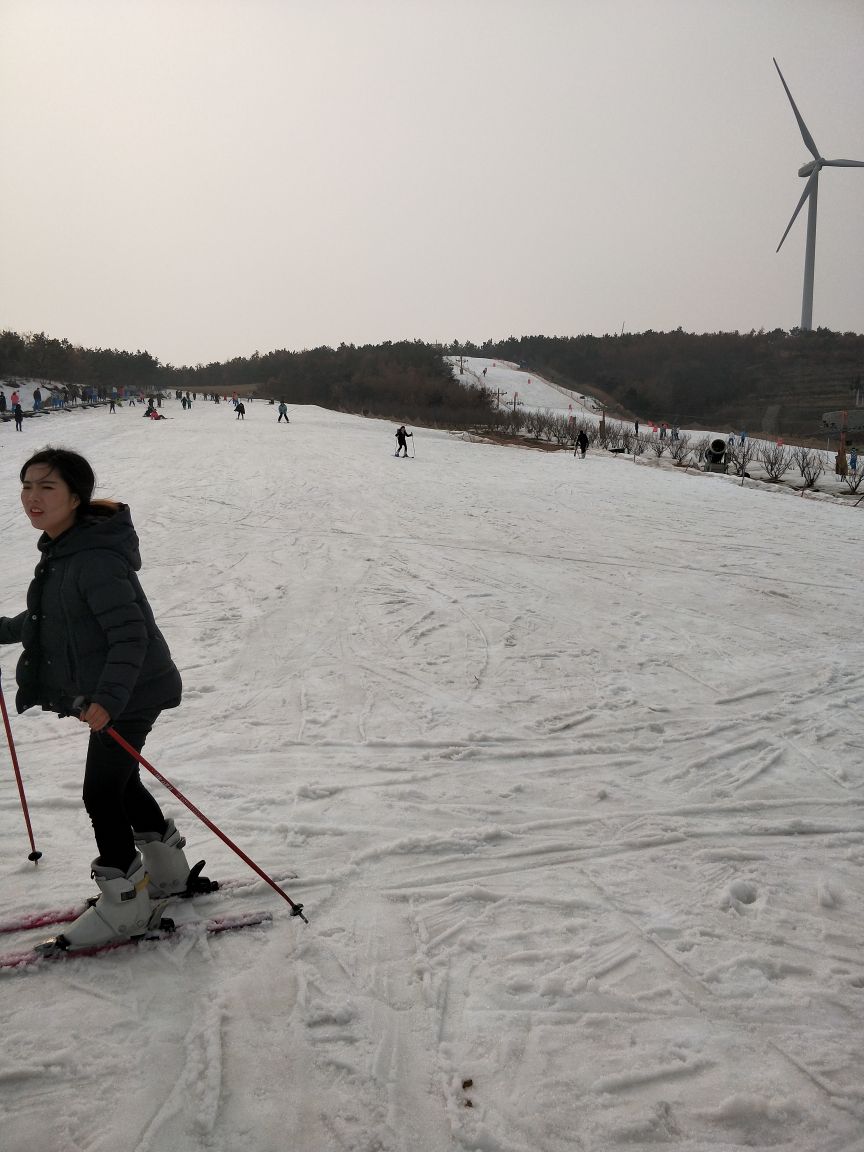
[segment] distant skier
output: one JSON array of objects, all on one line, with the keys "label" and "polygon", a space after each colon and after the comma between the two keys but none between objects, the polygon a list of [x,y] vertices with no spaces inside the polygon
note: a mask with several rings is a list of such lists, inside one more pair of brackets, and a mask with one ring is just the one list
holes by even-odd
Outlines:
[{"label": "distant skier", "polygon": [[406,458],[407,456],[407,437],[413,437],[413,433],[407,432],[404,423],[395,433],[397,440],[397,450],[395,454],[397,458],[403,450]]},{"label": "distant skier", "polygon": [[858,455],[856,447],[852,447],[850,450],[849,459],[849,467],[852,473],[857,473],[858,467]]},{"label": "distant skier", "polygon": [[13,412],[16,429],[16,431],[22,431],[23,419],[23,411],[20,403],[16,402],[13,407]]},{"label": "distant skier", "polygon": [[245,419],[245,405],[241,402],[238,401],[235,408],[236,414],[237,419]]},{"label": "distant skier", "polygon": [[578,452],[584,460],[588,444],[588,438],[584,429],[581,429],[577,437],[576,443],[576,447],[574,450],[574,457]]},{"label": "distant skier", "polygon": [[7,410],[7,401],[4,392],[0,391],[0,414],[5,414]]},{"label": "distant skier", "polygon": [[281,401],[278,407],[278,416],[277,423],[281,422],[284,419],[286,423],[290,423],[287,414],[287,406],[285,402]]}]

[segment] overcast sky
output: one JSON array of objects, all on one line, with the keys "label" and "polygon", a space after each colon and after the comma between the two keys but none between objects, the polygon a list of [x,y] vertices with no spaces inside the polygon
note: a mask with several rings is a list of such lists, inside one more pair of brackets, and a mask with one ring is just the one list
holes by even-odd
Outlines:
[{"label": "overcast sky", "polygon": [[[774,252],[804,187],[796,171],[809,157],[771,59],[776,56],[801,113],[824,157],[864,160],[864,2],[858,0],[207,0],[0,0],[0,328],[46,332],[82,345],[148,350],[164,363],[193,364],[271,350],[413,338],[441,340],[674,329],[708,331],[796,326],[800,319],[806,214],[803,210],[779,254]],[[864,169],[828,169],[821,175],[813,324],[864,331]]]}]

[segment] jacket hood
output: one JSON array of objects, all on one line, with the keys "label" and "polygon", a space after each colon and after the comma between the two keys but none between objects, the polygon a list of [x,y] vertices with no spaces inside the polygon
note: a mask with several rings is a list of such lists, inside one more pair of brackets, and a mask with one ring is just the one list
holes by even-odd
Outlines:
[{"label": "jacket hood", "polygon": [[92,504],[85,515],[66,532],[53,540],[43,532],[36,546],[43,552],[57,558],[65,557],[82,551],[98,549],[111,550],[122,556],[134,571],[140,571],[141,565],[138,536],[132,523],[129,506],[121,503],[101,501]]}]

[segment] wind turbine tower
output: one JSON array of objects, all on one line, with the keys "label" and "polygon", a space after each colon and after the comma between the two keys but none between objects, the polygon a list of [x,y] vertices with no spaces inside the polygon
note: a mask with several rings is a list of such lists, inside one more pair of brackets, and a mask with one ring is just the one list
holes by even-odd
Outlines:
[{"label": "wind turbine tower", "polygon": [[827,160],[822,157],[798,110],[775,58],[774,63],[794,113],[804,142],[813,159],[799,169],[798,176],[808,178],[804,190],[776,251],[778,252],[805,202],[809,200],[808,210],[803,295],[800,329],[812,330],[813,293],[818,186],[819,171],[824,167],[834,166],[843,167],[864,167],[864,161],[858,161],[841,159]]}]

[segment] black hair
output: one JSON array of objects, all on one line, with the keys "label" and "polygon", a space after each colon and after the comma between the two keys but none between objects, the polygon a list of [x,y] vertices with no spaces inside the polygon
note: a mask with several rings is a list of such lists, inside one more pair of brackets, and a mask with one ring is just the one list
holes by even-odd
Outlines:
[{"label": "black hair", "polygon": [[32,466],[43,465],[59,475],[79,501],[76,511],[76,519],[88,512],[95,486],[95,475],[89,462],[81,455],[68,449],[47,447],[32,455],[22,466],[19,477],[23,484],[27,470]]}]

